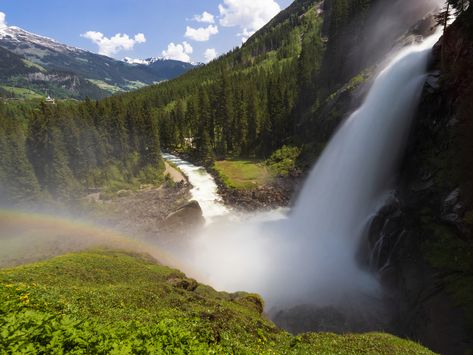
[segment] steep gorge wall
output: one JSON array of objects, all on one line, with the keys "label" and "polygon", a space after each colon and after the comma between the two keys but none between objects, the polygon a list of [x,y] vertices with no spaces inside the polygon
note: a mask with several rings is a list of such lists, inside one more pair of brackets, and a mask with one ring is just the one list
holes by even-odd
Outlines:
[{"label": "steep gorge wall", "polygon": [[434,59],[414,126],[400,178],[400,186],[390,204],[383,209],[373,221],[369,238],[374,251],[373,267],[379,269],[394,311],[393,327],[398,334],[418,341],[443,354],[462,354],[473,349],[473,141],[473,52],[472,9],[465,13],[449,28],[434,50]]}]

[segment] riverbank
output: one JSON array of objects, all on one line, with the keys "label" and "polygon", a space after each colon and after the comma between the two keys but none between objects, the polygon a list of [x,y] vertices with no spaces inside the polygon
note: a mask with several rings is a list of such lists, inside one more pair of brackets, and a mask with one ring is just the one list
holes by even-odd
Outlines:
[{"label": "riverbank", "polygon": [[[262,178],[255,177],[254,187],[248,186],[250,183],[243,184],[239,187],[228,186],[231,185],[214,166],[206,166],[205,170],[211,175],[217,186],[217,193],[220,197],[223,203],[231,209],[243,212],[274,209],[290,206],[297,195],[301,187],[304,180],[303,174],[294,175],[290,175],[286,177],[273,177],[269,178],[266,176]],[[202,164],[197,161],[191,156],[176,152],[173,152],[173,156],[186,160],[196,165]],[[269,176],[269,173],[264,174]]]},{"label": "riverbank", "polygon": [[183,173],[174,167],[169,163],[166,161],[164,162],[165,166],[165,175],[169,176],[174,183],[185,183],[187,182],[187,178],[183,175]]},{"label": "riverbank", "polygon": [[91,212],[87,213],[88,217],[97,223],[106,225],[130,235],[134,235],[159,242],[162,245],[169,245],[177,242],[176,237],[183,234],[184,230],[184,226],[171,226],[166,223],[167,218],[174,212],[188,203],[191,198],[190,190],[191,186],[185,182],[177,182],[179,183],[165,184],[159,187],[150,187],[136,191],[126,191],[107,201],[97,201],[91,205]]},{"label": "riverbank", "polygon": [[90,214],[94,220],[125,232],[130,235],[136,235],[157,241],[160,245],[173,247],[185,241],[189,234],[190,229],[194,232],[205,224],[209,224],[215,219],[230,213],[230,209],[226,206],[218,192],[218,188],[212,176],[202,167],[194,165],[173,155],[164,153],[163,157],[165,161],[166,174],[165,183],[159,187],[148,186],[137,191],[121,191],[105,201],[100,199],[100,193],[94,194],[92,201],[94,212]]},{"label": "riverbank", "polygon": [[274,178],[266,183],[252,188],[245,189],[229,187],[215,169],[209,169],[209,173],[214,177],[218,187],[218,192],[226,204],[239,211],[250,211],[267,210],[290,206],[294,196],[296,195],[303,178],[296,177],[280,178],[282,177]]}]

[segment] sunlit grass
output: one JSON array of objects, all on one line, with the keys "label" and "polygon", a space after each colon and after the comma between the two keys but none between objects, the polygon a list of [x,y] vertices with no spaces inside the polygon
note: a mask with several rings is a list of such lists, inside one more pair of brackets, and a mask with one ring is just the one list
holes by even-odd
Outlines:
[{"label": "sunlit grass", "polygon": [[269,171],[263,164],[263,162],[246,160],[226,160],[215,162],[215,169],[228,187],[238,189],[251,189],[265,184],[269,182],[271,178]]}]

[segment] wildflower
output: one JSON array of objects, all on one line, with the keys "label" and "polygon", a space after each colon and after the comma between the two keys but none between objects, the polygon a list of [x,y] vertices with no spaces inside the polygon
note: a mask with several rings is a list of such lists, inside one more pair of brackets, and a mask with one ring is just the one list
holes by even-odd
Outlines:
[{"label": "wildflower", "polygon": [[29,295],[27,294],[23,294],[25,295],[20,296],[20,301],[24,303],[25,305],[29,304],[30,300],[29,299]]}]

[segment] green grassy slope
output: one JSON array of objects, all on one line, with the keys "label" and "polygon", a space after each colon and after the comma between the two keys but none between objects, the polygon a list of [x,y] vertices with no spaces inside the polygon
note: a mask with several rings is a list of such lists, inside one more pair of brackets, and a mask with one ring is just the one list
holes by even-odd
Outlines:
[{"label": "green grassy slope", "polygon": [[214,167],[221,179],[227,187],[238,189],[251,189],[268,183],[271,179],[270,173],[261,161],[241,160],[226,160],[222,161],[216,161]]},{"label": "green grassy slope", "polygon": [[108,251],[92,251],[64,256],[44,262],[0,271],[0,353],[38,353],[59,354],[63,353],[116,354],[139,353],[185,354],[189,353],[236,354],[431,354],[431,352],[414,343],[385,334],[346,335],[342,336],[331,334],[307,334],[295,337],[277,328],[261,315],[263,301],[256,295],[241,293],[230,294],[216,291],[187,278],[180,272],[163,266],[144,256]]}]

